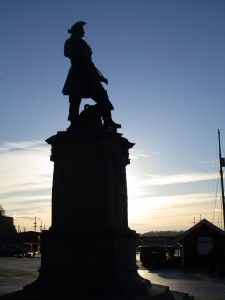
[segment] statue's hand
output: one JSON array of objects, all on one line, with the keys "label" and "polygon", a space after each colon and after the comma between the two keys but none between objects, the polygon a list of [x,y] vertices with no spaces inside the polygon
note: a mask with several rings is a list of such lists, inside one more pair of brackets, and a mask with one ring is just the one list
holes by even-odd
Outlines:
[{"label": "statue's hand", "polygon": [[107,86],[108,82],[108,79],[107,79],[103,77],[102,76],[101,81],[104,82]]}]

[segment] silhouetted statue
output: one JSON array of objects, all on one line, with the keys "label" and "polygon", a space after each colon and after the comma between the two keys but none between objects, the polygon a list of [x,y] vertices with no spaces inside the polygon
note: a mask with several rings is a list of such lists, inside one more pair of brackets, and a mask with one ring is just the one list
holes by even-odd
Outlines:
[{"label": "silhouetted statue", "polygon": [[95,66],[92,60],[92,51],[90,47],[83,39],[85,31],[83,27],[86,23],[82,21],[79,21],[72,26],[68,31],[72,36],[66,40],[64,47],[64,55],[71,59],[71,66],[65,83],[62,92],[65,95],[69,95],[69,101],[70,103],[68,120],[70,121],[72,127],[76,127],[79,122],[79,109],[82,98],[92,98],[98,105],[98,109],[104,121],[104,127],[116,129],[121,127],[121,125],[114,122],[111,116],[111,110],[114,110],[113,106],[109,100],[107,92],[102,85],[101,82],[108,84],[108,81]]}]

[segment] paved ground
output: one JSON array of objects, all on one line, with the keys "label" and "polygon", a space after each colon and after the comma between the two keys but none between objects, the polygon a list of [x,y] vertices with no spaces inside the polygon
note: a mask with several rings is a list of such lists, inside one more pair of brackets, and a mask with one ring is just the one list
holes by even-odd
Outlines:
[{"label": "paved ground", "polygon": [[41,259],[39,258],[26,258],[4,257],[0,257],[0,295],[4,295],[4,294],[20,290],[26,285],[34,281],[38,276],[38,268],[40,267]]},{"label": "paved ground", "polygon": [[190,296],[194,296],[194,300],[225,300],[225,278],[212,278],[202,272],[191,270],[185,271],[178,269],[152,269],[151,271],[147,270],[139,270],[139,274],[143,277],[151,280],[151,282],[162,285],[169,286],[170,290],[188,293]]},{"label": "paved ground", "polygon": [[[143,277],[149,279],[152,283],[169,286],[171,290],[183,292],[195,297],[195,300],[225,300],[225,278],[221,278],[217,277],[213,278],[208,276],[206,270],[185,270],[178,268],[153,268],[149,270],[144,269],[138,260],[137,262],[139,268],[138,272]],[[0,257],[0,295],[20,290],[26,285],[34,281],[38,275],[38,270],[41,262],[40,257],[28,258]]]}]

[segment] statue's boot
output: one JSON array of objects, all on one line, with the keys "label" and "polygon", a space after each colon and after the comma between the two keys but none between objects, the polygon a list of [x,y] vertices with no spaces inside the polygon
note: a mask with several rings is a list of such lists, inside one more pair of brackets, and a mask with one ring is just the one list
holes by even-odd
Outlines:
[{"label": "statue's boot", "polygon": [[66,129],[69,131],[79,128],[79,116],[70,114],[68,117],[68,119],[71,123],[69,127]]},{"label": "statue's boot", "polygon": [[115,129],[120,128],[121,128],[121,124],[118,124],[113,121],[111,115],[111,111],[109,110],[107,111],[105,111],[103,115],[104,125],[104,127],[109,128]]}]

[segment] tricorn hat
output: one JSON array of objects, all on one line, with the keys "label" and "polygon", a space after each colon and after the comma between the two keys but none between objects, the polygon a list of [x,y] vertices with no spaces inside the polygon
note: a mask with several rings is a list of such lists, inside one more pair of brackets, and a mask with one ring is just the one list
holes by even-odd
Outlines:
[{"label": "tricorn hat", "polygon": [[68,28],[68,33],[73,34],[82,29],[85,24],[86,26],[86,22],[80,21],[78,22],[76,22],[69,30]]}]

